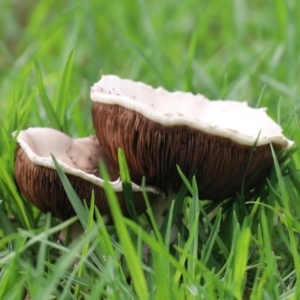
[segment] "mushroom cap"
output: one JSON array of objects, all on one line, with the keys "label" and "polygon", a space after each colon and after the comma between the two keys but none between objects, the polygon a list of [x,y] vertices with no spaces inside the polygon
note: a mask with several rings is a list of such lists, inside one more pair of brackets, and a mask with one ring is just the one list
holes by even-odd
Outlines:
[{"label": "mushroom cap", "polygon": [[[148,184],[154,185],[164,189],[171,189],[177,191],[181,183],[176,167],[178,164],[187,176],[197,170],[196,176],[199,192],[199,198],[216,199],[232,196],[240,187],[244,179],[252,177],[252,186],[256,181],[265,176],[272,163],[271,143],[277,152],[294,144],[282,134],[282,128],[268,116],[265,108],[254,109],[248,106],[246,102],[240,102],[228,100],[210,101],[203,96],[180,92],[169,92],[162,88],[154,88],[143,83],[120,78],[114,75],[102,76],[100,81],[94,84],[91,89],[91,98],[93,102],[92,116],[96,134],[105,153],[117,161],[117,150],[120,146],[124,150],[132,179],[136,182],[140,182],[142,176],[146,176]],[[255,144],[256,146],[250,164],[248,165]]]},{"label": "mushroom cap", "polygon": [[[118,165],[105,155],[96,137],[92,136],[84,138],[73,139],[67,135],[59,131],[48,128],[30,128],[20,132],[17,138],[17,147],[15,159],[15,178],[18,188],[28,201],[29,201],[43,212],[50,212],[59,219],[65,220],[75,215],[73,208],[66,194],[63,186],[57,173],[51,154],[55,156],[61,167],[67,176],[72,186],[80,199],[84,199],[89,203],[93,189],[95,196],[95,204],[102,214],[109,214],[109,207],[106,198],[104,188],[104,180],[99,177],[98,164],[99,159],[102,159],[105,163],[112,181],[110,183],[118,197],[120,205],[125,214],[128,214],[122,192],[122,183],[119,177]],[[142,188],[132,182],[132,187],[134,194],[134,202],[137,212],[141,213],[146,209],[145,202],[142,195]],[[149,197],[152,201],[159,193],[155,188],[148,187]]]}]

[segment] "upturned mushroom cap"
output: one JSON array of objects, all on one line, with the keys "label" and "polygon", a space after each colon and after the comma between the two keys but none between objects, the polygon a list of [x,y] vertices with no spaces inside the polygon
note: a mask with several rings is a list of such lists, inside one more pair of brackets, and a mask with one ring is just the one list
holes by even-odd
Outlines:
[{"label": "upturned mushroom cap", "polygon": [[[105,155],[96,137],[90,137],[74,139],[59,131],[47,128],[31,128],[21,131],[17,138],[17,147],[15,161],[15,179],[18,187],[27,200],[28,200],[43,212],[50,212],[60,219],[65,220],[76,214],[65,192],[54,165],[51,154],[55,156],[70,182],[80,199],[84,199],[89,203],[93,189],[95,196],[95,203],[102,214],[109,214],[109,209],[105,194],[103,187],[104,181],[99,177],[98,164],[99,159],[102,159],[106,165],[112,181],[110,183],[117,194],[120,205],[124,212],[128,213],[126,209],[122,191],[122,184],[119,177],[118,165]],[[132,182],[132,186],[134,193],[134,203],[138,212],[141,212],[146,208],[142,194],[142,189]],[[148,187],[147,189],[150,199],[156,198],[158,193],[156,189]]]},{"label": "upturned mushroom cap", "polygon": [[[143,83],[119,78],[113,75],[102,76],[101,80],[93,85],[91,89],[91,98],[93,102],[92,116],[96,135],[102,145],[105,153],[117,162],[117,150],[120,146],[125,152],[132,179],[138,183],[143,175],[147,177],[147,183],[166,189],[178,190],[181,182],[175,165],[180,166],[184,173],[188,175],[197,170],[197,179],[200,198],[215,199],[232,196],[241,187],[242,181],[252,176],[252,185],[267,173],[272,163],[270,144],[278,151],[289,147],[294,143],[283,136],[281,127],[268,116],[265,108],[254,109],[248,106],[246,102],[226,101],[210,101],[203,96],[180,92],[169,92],[161,88],[155,89]],[[256,145],[253,156],[247,169],[254,145]]]}]

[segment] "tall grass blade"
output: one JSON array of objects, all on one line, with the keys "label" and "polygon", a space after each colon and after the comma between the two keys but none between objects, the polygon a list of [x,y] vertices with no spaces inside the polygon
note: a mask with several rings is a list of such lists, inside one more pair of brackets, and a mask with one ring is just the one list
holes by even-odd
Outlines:
[{"label": "tall grass blade", "polygon": [[129,212],[131,217],[137,222],[138,222],[138,215],[135,208],[134,203],[134,195],[132,189],[131,181],[130,176],[127,165],[125,155],[122,149],[120,147],[118,150],[118,158],[120,170],[120,175],[122,183],[123,191],[125,202],[127,209]]},{"label": "tall grass blade", "polygon": [[35,65],[37,84],[38,88],[40,97],[50,123],[50,126],[59,130],[63,129],[62,123],[60,121],[57,111],[55,111],[50,100],[47,95],[44,87],[41,69],[39,64],[38,61],[35,61]]},{"label": "tall grass blade", "polygon": [[71,203],[84,229],[87,227],[88,221],[88,215],[84,206],[71,185],[65,173],[64,173],[55,157],[51,154],[51,156],[58,174],[62,184],[63,184],[64,188]]},{"label": "tall grass blade", "polygon": [[130,274],[135,290],[139,299],[147,299],[148,295],[147,287],[145,277],[141,267],[139,259],[135,250],[127,228],[126,227],[118,201],[118,200],[109,182],[109,176],[106,168],[103,162],[100,161],[100,168],[102,176],[105,181],[104,185],[106,196],[108,200],[112,215],[113,220],[124,252],[124,254]]},{"label": "tall grass blade", "polygon": [[68,96],[70,89],[70,83],[72,74],[72,70],[74,58],[74,48],[70,53],[63,71],[59,89],[58,100],[56,106],[56,110],[58,114],[60,122],[63,126],[64,131],[68,132],[68,126],[67,122],[66,113],[68,109],[68,102],[69,98]]}]

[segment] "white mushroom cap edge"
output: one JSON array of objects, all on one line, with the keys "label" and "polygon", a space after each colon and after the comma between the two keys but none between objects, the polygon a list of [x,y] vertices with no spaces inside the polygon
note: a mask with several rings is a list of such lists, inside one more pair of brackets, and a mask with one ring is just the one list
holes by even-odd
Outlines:
[{"label": "white mushroom cap edge", "polygon": [[[42,129],[46,128],[29,128],[27,130],[21,131],[17,137],[16,141],[24,151],[30,160],[33,164],[45,167],[56,170],[54,163],[51,156],[45,157],[40,156],[34,153],[26,141],[24,134],[29,131]],[[65,173],[77,176],[98,186],[104,188],[104,180],[92,174],[89,174],[79,169],[71,167],[65,163],[60,160],[56,158],[60,165],[60,166]],[[119,192],[123,191],[122,184],[120,177],[117,180],[109,182],[115,192]],[[142,192],[143,188],[132,182],[131,185],[134,192]],[[145,190],[154,194],[161,194],[157,189],[147,186]],[[60,132],[61,135],[72,139],[64,133]],[[56,131],[53,129],[47,128],[49,130]],[[16,133],[18,132],[13,132],[13,137]]]},{"label": "white mushroom cap edge", "polygon": [[240,102],[229,100],[222,100],[210,101],[202,95],[193,95],[192,93],[176,92],[169,92],[161,87],[156,89],[142,82],[137,82],[127,79],[122,79],[114,75],[103,75],[100,80],[91,87],[91,92],[90,96],[93,101],[111,105],[119,105],[128,109],[139,113],[151,120],[166,126],[183,125],[200,130],[209,134],[227,138],[240,144],[248,146],[252,146],[257,140],[257,146],[265,145],[270,143],[274,143],[286,148],[292,146],[294,142],[286,138],[282,133],[282,128],[266,114],[267,108],[252,108],[248,106],[247,102]]}]

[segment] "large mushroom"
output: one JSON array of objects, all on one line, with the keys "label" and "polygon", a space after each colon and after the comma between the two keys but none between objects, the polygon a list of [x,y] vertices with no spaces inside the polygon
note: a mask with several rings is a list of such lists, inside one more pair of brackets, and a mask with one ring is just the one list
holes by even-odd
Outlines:
[{"label": "large mushroom", "polygon": [[[75,215],[73,208],[65,192],[54,165],[51,154],[55,156],[70,182],[80,199],[84,199],[89,203],[93,190],[95,194],[95,204],[103,215],[109,215],[109,208],[103,187],[104,180],[99,177],[98,164],[99,159],[102,159],[106,165],[110,175],[111,181],[110,183],[117,194],[120,205],[126,216],[128,213],[122,191],[122,184],[119,177],[119,173],[118,164],[112,161],[108,156],[104,154],[101,146],[95,137],[90,137],[74,139],[59,131],[48,128],[30,128],[20,132],[17,138],[17,147],[15,161],[15,178],[18,188],[25,197],[28,200],[43,212],[50,212],[56,217],[62,220],[65,220]],[[146,208],[142,193],[142,188],[132,182],[132,186],[134,197],[134,203],[138,213],[143,212]],[[148,186],[147,191],[151,200],[157,197],[159,191]]]},{"label": "large mushroom", "polygon": [[132,180],[139,183],[142,177],[146,175],[147,183],[168,190],[178,191],[181,182],[175,165],[179,165],[186,175],[197,172],[196,176],[199,192],[199,197],[203,199],[218,199],[233,196],[241,187],[243,181],[251,179],[251,183],[246,187],[251,188],[262,177],[266,175],[272,163],[271,143],[276,152],[287,148],[294,144],[282,134],[282,128],[267,116],[265,108],[254,109],[248,106],[246,102],[226,101],[210,101],[203,96],[180,92],[169,92],[162,88],[155,89],[143,83],[120,78],[114,75],[102,76],[101,80],[93,85],[91,89],[91,98],[93,102],[92,114],[95,131],[106,155],[110,157],[117,163],[117,150],[120,146],[125,152]]}]

